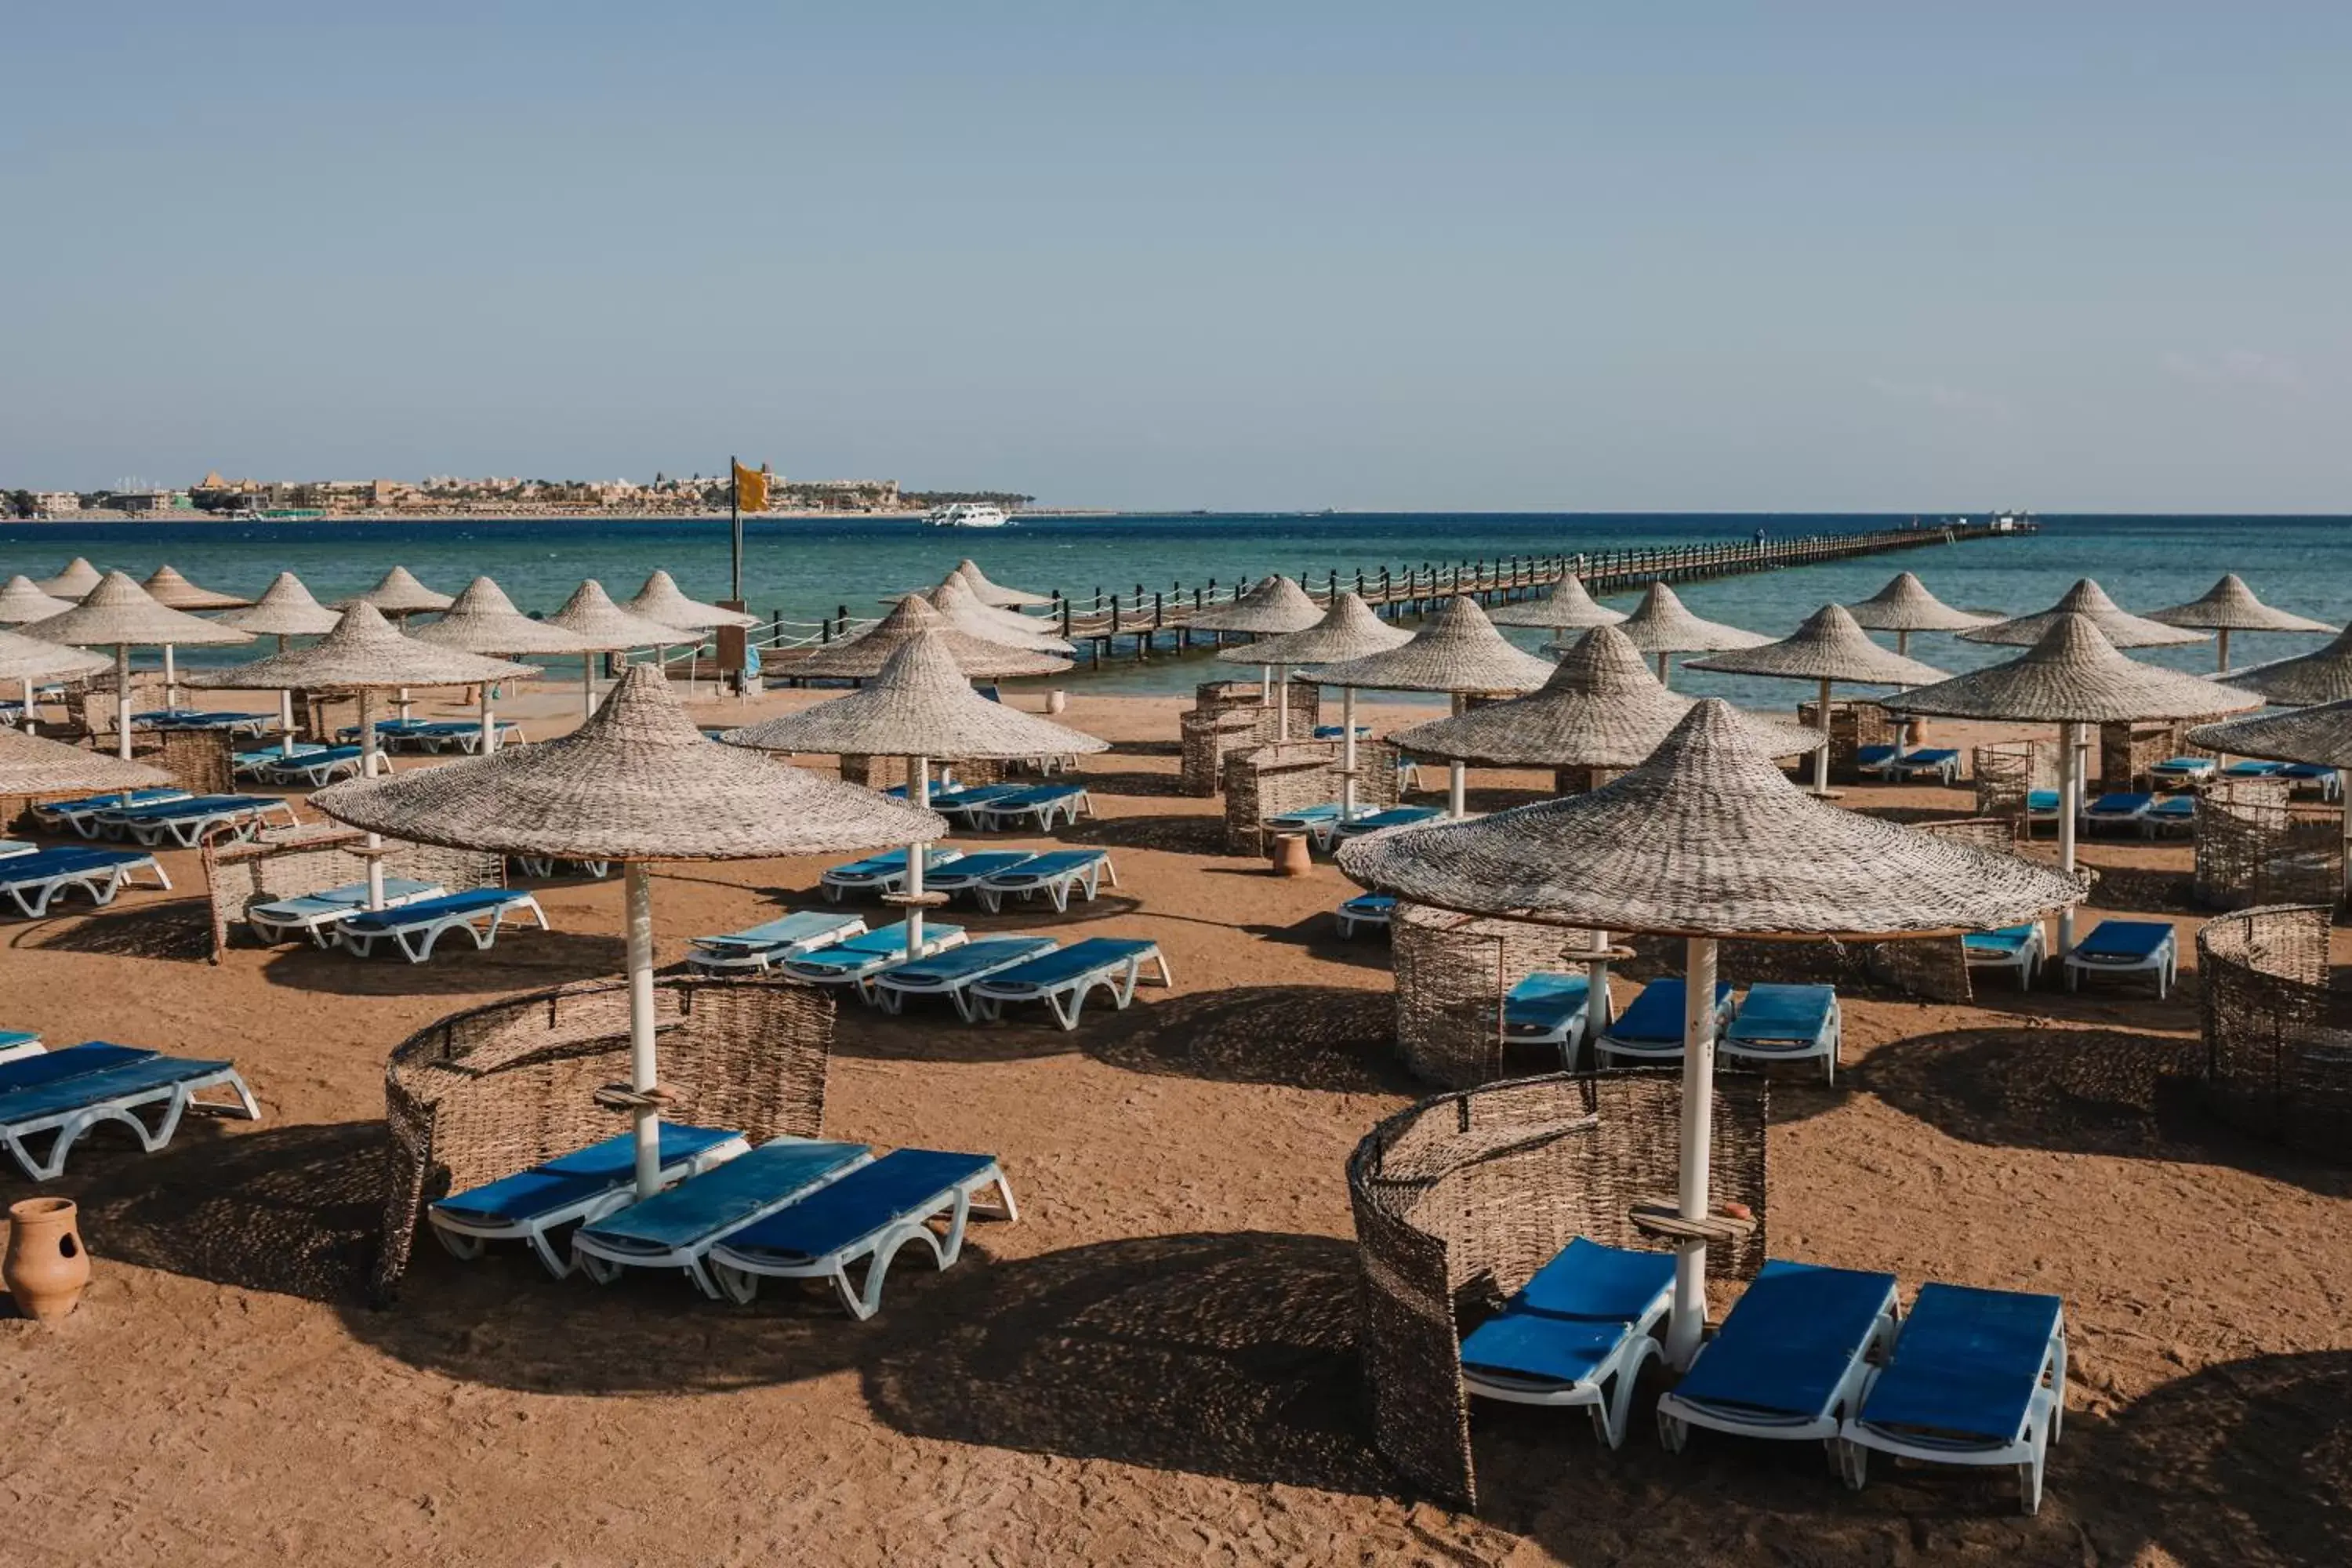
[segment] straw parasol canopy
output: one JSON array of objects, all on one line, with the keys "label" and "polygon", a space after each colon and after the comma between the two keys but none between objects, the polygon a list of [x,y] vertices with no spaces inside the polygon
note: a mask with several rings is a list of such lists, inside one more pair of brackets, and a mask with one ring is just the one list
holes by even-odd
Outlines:
[{"label": "straw parasol canopy", "polygon": [[0,680],[37,680],[99,674],[110,668],[110,660],[81,649],[11,632],[0,631]]},{"label": "straw parasol canopy", "polygon": [[173,783],[172,776],[152,766],[0,727],[0,797],[124,791]]},{"label": "straw parasol canopy", "polygon": [[142,584],[157,602],[173,608],[192,612],[243,608],[254,602],[246,598],[205,588],[194,583],[170,564],[160,565]]},{"label": "straw parasol canopy", "polygon": [[[1663,583],[1652,583],[1636,610],[1620,625],[1638,650],[1654,657],[1660,681],[1668,679],[1670,656],[1675,653],[1725,651],[1759,647],[1773,639],[1721,623],[1706,620],[1688,611],[1674,590]],[[1562,643],[1546,644],[1546,652],[1565,652]]]},{"label": "straw parasol canopy", "polygon": [[451,596],[426,587],[404,566],[395,565],[373,587],[361,594],[337,603],[333,607],[345,610],[361,602],[372,605],[388,617],[398,619],[413,614],[447,609],[453,602]]},{"label": "straw parasol canopy", "polygon": [[513,657],[525,655],[577,656],[595,650],[581,637],[548,621],[536,620],[520,611],[494,581],[485,574],[475,578],[439,618],[404,636],[418,642],[470,654]]},{"label": "straw parasol canopy", "polygon": [[1109,743],[983,697],[972,689],[949,643],[954,633],[937,628],[917,632],[892,655],[874,682],[799,712],[730,731],[719,738],[727,743],[773,752],[971,759],[1036,757],[1106,752]]},{"label": "straw parasol canopy", "polygon": [[1303,630],[1267,637],[1255,643],[1220,650],[1216,658],[1228,662],[1260,664],[1274,662],[1300,667],[1335,664],[1398,647],[1412,640],[1413,634],[1381,619],[1357,593],[1344,591],[1318,622]]},{"label": "straw parasol canopy", "polygon": [[1267,576],[1232,603],[1208,605],[1191,615],[1185,625],[1194,630],[1248,634],[1263,637],[1305,630],[1318,624],[1325,616],[1325,607],[1318,605],[1293,579],[1279,574]]},{"label": "straw parasol canopy", "polygon": [[2071,613],[2056,616],[2031,649],[2018,658],[1885,699],[1882,705],[1893,711],[1954,718],[2091,724],[2218,716],[2260,706],[2260,699],[2210,679],[2133,660],[2119,651],[2091,616]]},{"label": "straw parasol canopy", "polygon": [[315,643],[236,666],[192,672],[188,684],[204,688],[242,689],[362,690],[406,686],[465,685],[535,676],[535,668],[433,645],[397,631],[373,605],[359,604],[345,612],[332,630]]},{"label": "straw parasol canopy", "polygon": [[1877,594],[1847,606],[1856,624],[1867,629],[1898,633],[1897,652],[1906,651],[1908,634],[1916,631],[1961,631],[1999,622],[2000,616],[1948,605],[1930,593],[1916,574],[1906,570],[1897,574]]},{"label": "straw parasol canopy", "polygon": [[[1570,648],[1542,688],[1533,693],[1408,728],[1391,738],[1414,752],[1490,766],[1632,768],[1646,760],[1692,709],[1696,701],[1659,684],[1640,652],[1616,626],[1592,627]],[[1734,711],[1736,722],[1759,753],[1777,757],[1810,752],[1826,742],[1817,731]]]},{"label": "straw parasol canopy", "polygon": [[74,601],[55,596],[44,592],[22,574],[11,576],[0,589],[0,626],[16,626],[47,618],[71,608]]},{"label": "straw parasol canopy", "polygon": [[2352,700],[2200,726],[2188,731],[2187,741],[2223,754],[2352,770]]},{"label": "straw parasol canopy", "polygon": [[1054,633],[1045,624],[1007,610],[991,608],[982,604],[961,579],[950,576],[921,596],[952,624],[981,637],[1010,646],[1056,654],[1072,653],[1072,645]]},{"label": "straw parasol canopy", "polygon": [[63,599],[78,601],[96,587],[101,580],[101,574],[85,558],[77,556],[56,575],[37,583],[36,586],[43,592]]},{"label": "straw parasol canopy", "polygon": [[119,757],[130,756],[130,708],[129,648],[133,646],[224,645],[250,642],[252,634],[162,605],[124,573],[109,571],[75,607],[23,627],[26,636],[80,647],[113,647],[118,692],[123,710],[116,725]]},{"label": "straw parasol canopy", "polygon": [[[1750,745],[1727,702],[1700,700],[1644,763],[1595,792],[1501,812],[1475,821],[1367,836],[1340,847],[1339,868],[1360,885],[1466,913],[1687,938],[1685,985],[1701,1003],[1714,992],[1720,937],[1827,937],[1873,940],[1979,930],[2034,918],[2082,897],[2075,881],[2021,858],[1838,809],[1799,790]],[[1709,1169],[1714,1043],[1713,1009],[1696,1004],[1685,1011],[1678,1212],[1699,1239],[1679,1245],[1666,1359],[1685,1366],[1700,1343],[1706,1315],[1704,1239],[1716,1222]]]},{"label": "straw parasol canopy", "polygon": [[567,736],[379,780],[335,784],[311,797],[322,813],[363,829],[423,843],[525,856],[624,861],[633,1086],[624,1104],[635,1118],[637,1191],[646,1196],[658,1188],[659,1107],[669,1098],[657,1084],[652,983],[654,942],[648,861],[740,859],[835,853],[937,839],[948,826],[935,813],[772,761],[751,751],[715,744],[701,736],[658,671],[641,664],[626,670],[593,718]]},{"label": "straw parasol canopy", "polygon": [[686,631],[707,632],[721,626],[752,627],[761,624],[756,616],[691,599],[684,595],[667,571],[656,570],[650,574],[636,595],[621,605],[626,612]]},{"label": "straw parasol canopy", "polygon": [[625,609],[614,602],[597,579],[584,579],[558,611],[547,617],[547,624],[573,635],[581,647],[595,651],[616,651],[677,643],[688,639],[687,630]]},{"label": "straw parasol canopy", "polygon": [[908,595],[877,623],[853,637],[819,647],[806,658],[779,665],[780,672],[794,677],[870,679],[878,676],[896,653],[920,633],[936,630],[966,679],[990,679],[1057,673],[1071,668],[1067,658],[992,640],[950,622],[920,595]]},{"label": "straw parasol canopy", "polygon": [[1625,613],[1602,605],[1593,599],[1579,577],[1570,575],[1563,578],[1541,597],[1507,603],[1488,610],[1489,620],[1496,625],[1566,631],[1622,623],[1628,618]]},{"label": "straw parasol canopy", "polygon": [[2211,629],[2219,633],[2217,669],[2230,668],[2230,639],[2233,631],[2336,633],[2341,628],[2261,603],[2236,573],[2224,574],[2205,595],[2189,603],[2152,612],[2149,618],[2173,626]]},{"label": "straw parasol canopy", "polygon": [[1386,650],[1324,666],[1317,675],[1321,683],[1363,689],[1470,694],[1528,691],[1542,686],[1552,673],[1553,665],[1516,647],[1499,634],[1472,598],[1461,596],[1446,600],[1408,641]]},{"label": "straw parasol canopy", "polygon": [[1010,608],[1024,605],[1047,605],[1055,602],[1052,597],[999,584],[988,579],[975,561],[965,557],[958,563],[953,574],[961,577],[982,604],[994,607]]},{"label": "straw parasol canopy", "polygon": [[1834,683],[1911,686],[1944,679],[1946,672],[1884,647],[1871,639],[1844,607],[1831,604],[1812,614],[1790,637],[1754,647],[1727,651],[1689,662],[1687,668],[1714,671],[1812,680],[1819,684],[1818,727],[1823,742],[1814,760],[1815,792],[1826,792],[1831,689]]},{"label": "straw parasol canopy", "polygon": [[2348,629],[2326,647],[2313,652],[2246,668],[2217,678],[2231,686],[2259,694],[2268,701],[2282,706],[2312,706],[2352,700],[2352,629]]},{"label": "straw parasol canopy", "polygon": [[217,624],[253,633],[285,637],[291,636],[321,636],[332,630],[341,619],[340,614],[320,605],[293,573],[280,572],[262,595],[249,605],[233,610],[218,618]]},{"label": "straw parasol canopy", "polygon": [[2070,613],[2089,616],[2109,643],[2117,648],[2184,645],[2206,639],[2201,633],[2175,627],[2123,611],[2097,583],[2088,578],[2079,580],[2055,605],[2044,611],[1960,632],[1965,640],[2016,646],[2034,645],[2058,618]]}]

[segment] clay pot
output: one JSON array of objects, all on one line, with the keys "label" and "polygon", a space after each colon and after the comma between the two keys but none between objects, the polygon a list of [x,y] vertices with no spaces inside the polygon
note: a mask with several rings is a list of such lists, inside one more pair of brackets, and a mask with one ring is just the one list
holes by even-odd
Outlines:
[{"label": "clay pot", "polygon": [[1311,858],[1307,835],[1297,832],[1287,832],[1276,835],[1270,858],[1274,874],[1279,877],[1292,878],[1307,876],[1311,871]]},{"label": "clay pot", "polygon": [[1057,716],[1066,711],[1068,698],[1066,689],[1055,689],[1048,691],[1045,698],[1045,713]]},{"label": "clay pot", "polygon": [[77,1206],[72,1201],[53,1196],[19,1200],[8,1208],[11,1224],[4,1264],[0,1262],[0,1273],[20,1314],[48,1323],[72,1313],[91,1275],[89,1259],[77,1228]]}]

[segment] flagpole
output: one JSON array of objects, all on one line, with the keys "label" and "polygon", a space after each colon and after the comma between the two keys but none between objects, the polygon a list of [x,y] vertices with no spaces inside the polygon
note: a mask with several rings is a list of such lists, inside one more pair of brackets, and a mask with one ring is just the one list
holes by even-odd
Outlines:
[{"label": "flagpole", "polygon": [[731,598],[740,604],[743,598],[742,570],[743,537],[740,501],[740,461],[730,453],[730,472],[731,552]]}]

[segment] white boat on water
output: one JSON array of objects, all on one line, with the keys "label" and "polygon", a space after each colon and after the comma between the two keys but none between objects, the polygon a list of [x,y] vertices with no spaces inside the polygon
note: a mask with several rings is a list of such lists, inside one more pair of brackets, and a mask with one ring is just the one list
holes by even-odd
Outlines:
[{"label": "white boat on water", "polygon": [[957,528],[997,528],[1011,525],[1012,520],[1000,507],[987,503],[961,502],[931,509],[921,520],[929,526]]}]

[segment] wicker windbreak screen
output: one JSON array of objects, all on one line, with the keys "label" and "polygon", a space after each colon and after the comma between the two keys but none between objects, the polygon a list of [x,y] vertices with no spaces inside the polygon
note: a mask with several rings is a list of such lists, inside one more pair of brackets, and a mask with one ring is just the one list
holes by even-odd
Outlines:
[{"label": "wicker windbreak screen", "polygon": [[2330,908],[2322,904],[2251,909],[2209,921],[2197,938],[2205,1049],[2204,1089],[2214,1112],[2250,1133],[2278,1142],[2301,1153],[2335,1163],[2352,1163],[2352,998],[2329,986]]}]

